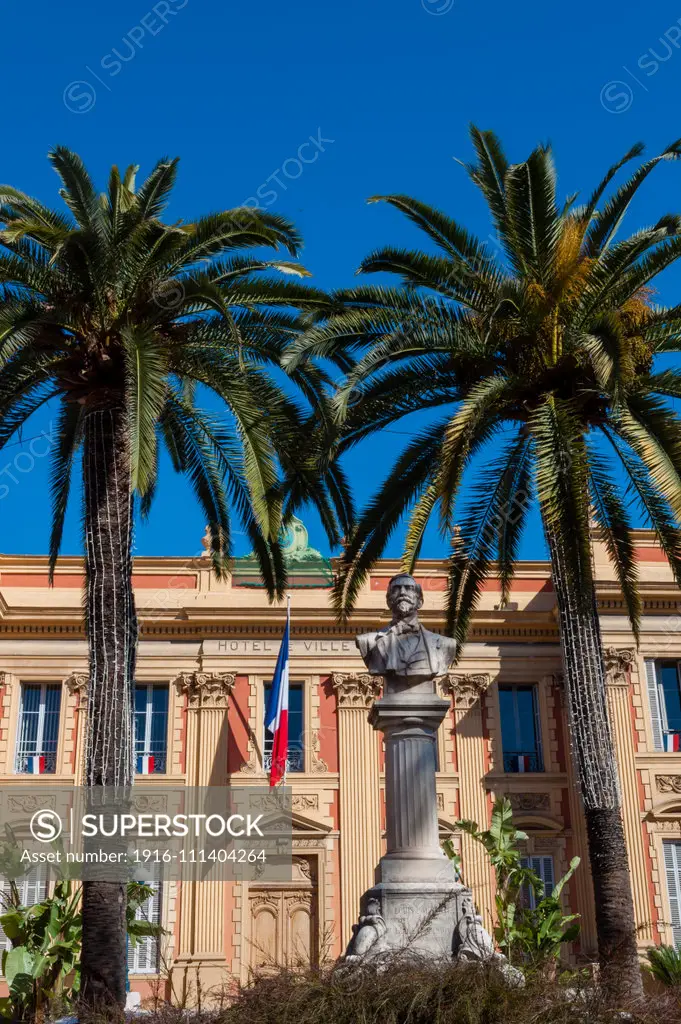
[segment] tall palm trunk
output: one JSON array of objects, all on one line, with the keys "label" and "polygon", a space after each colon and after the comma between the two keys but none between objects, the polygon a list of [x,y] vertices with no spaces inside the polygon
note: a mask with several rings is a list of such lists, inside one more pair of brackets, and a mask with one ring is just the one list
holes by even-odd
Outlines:
[{"label": "tall palm trunk", "polygon": [[608,714],[602,641],[594,591],[586,597],[578,593],[566,568],[567,562],[560,542],[549,534],[552,574],[559,613],[566,696],[572,751],[581,787],[593,884],[602,983],[614,998],[642,996],[642,978],[637,949],[633,899],[623,824],[617,767]]},{"label": "tall palm trunk", "polygon": [[[95,410],[86,416],[83,457],[86,549],[86,617],[89,654],[89,689],[85,768],[89,800],[101,799],[101,787],[116,787],[119,798],[128,792],[133,779],[133,689],[137,635],[137,622],[132,587],[132,503],[129,456],[123,410]],[[92,878],[83,884],[82,998],[89,1003],[125,1003],[126,963],[126,890],[125,883]]]}]

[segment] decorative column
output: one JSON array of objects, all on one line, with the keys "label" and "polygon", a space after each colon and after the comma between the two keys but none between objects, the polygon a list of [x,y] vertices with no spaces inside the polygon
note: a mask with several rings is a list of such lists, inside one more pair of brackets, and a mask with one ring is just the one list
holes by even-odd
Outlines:
[{"label": "decorative column", "polygon": [[368,674],[333,673],[332,684],[337,697],[340,782],[339,804],[341,847],[341,942],[345,947],[350,940],[362,893],[373,884],[375,869],[381,854],[379,758],[375,734],[367,720],[367,711],[380,693],[380,679]]},{"label": "decorative column", "polygon": [[[490,676],[486,674],[464,674],[448,673],[440,682],[441,691],[454,699],[457,764],[459,775],[459,806],[461,818],[475,821],[483,829],[488,827],[489,821],[488,795],[484,782],[487,767],[485,759],[481,697],[490,684]],[[465,883],[472,891],[475,904],[488,927],[494,922],[494,895],[489,865],[482,846],[465,833],[461,836],[462,872]]]},{"label": "decorative column", "polygon": [[[234,673],[182,673],[175,682],[179,692],[187,697],[186,760],[187,787],[225,787],[227,782],[228,703],[236,678]],[[196,877],[190,880],[184,879],[181,885],[178,954],[173,966],[185,996],[194,991],[199,977],[204,992],[226,981],[226,959],[223,947],[224,933],[224,883],[220,881],[199,881],[200,865],[195,867]]]},{"label": "decorative column", "polygon": [[628,855],[638,942],[642,945],[648,945],[653,941],[652,918],[646,874],[646,867],[641,824],[641,814],[630,703],[631,673],[635,663],[635,651],[631,649],[620,649],[610,647],[605,650],[606,690],[613,738],[618,767],[624,831]]},{"label": "decorative column", "polygon": [[87,705],[89,676],[85,673],[72,673],[63,681],[69,693],[77,698],[77,704],[75,710],[75,726],[72,739],[75,746],[74,775],[74,785],[80,788],[84,783],[85,732],[87,717]]},{"label": "decorative column", "polygon": [[13,674],[0,670],[0,774],[12,774],[14,770],[13,760],[16,756],[17,728],[18,711],[15,691],[21,687],[19,681]]}]

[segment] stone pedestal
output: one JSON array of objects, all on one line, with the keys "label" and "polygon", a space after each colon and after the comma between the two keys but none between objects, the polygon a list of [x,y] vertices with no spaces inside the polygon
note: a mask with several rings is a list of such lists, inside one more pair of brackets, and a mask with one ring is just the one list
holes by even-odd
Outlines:
[{"label": "stone pedestal", "polygon": [[433,681],[408,688],[392,685],[387,695],[373,705],[368,719],[374,728],[384,733],[386,749],[386,852],[379,862],[376,884],[363,895],[361,911],[367,923],[361,921],[349,954],[372,956],[393,951],[406,951],[433,959],[452,958],[457,927],[471,903],[471,893],[457,879],[453,865],[440,848],[435,776],[437,729],[450,708],[449,702],[436,697]]}]

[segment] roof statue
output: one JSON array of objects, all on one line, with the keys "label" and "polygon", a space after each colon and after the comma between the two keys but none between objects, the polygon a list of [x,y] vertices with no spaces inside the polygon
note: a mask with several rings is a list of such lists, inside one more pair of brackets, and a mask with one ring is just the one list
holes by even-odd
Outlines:
[{"label": "roof statue", "polygon": [[[298,517],[292,516],[280,534],[280,541],[289,576],[289,585],[291,589],[310,587],[320,587],[331,586],[333,582],[333,574],[330,560],[319,551],[309,545],[308,529]],[[262,585],[256,559],[251,551],[247,556],[234,559],[233,580],[235,585],[254,587]]]}]

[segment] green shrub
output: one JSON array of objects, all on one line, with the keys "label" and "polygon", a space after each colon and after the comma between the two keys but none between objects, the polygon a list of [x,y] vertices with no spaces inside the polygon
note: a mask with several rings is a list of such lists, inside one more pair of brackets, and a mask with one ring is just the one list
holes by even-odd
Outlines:
[{"label": "green shrub", "polygon": [[[515,828],[511,804],[507,798],[501,796],[495,800],[489,829],[483,830],[473,821],[461,820],[457,825],[483,846],[495,874],[497,890],[495,897],[496,918],[494,932],[495,941],[509,959],[538,965],[559,959],[562,944],[576,941],[580,930],[576,914],[564,914],[560,898],[563,889],[580,863],[579,857],[573,857],[568,871],[556,884],[551,894],[545,895],[543,882],[535,872],[522,865],[522,856],[519,843],[527,840],[527,835]],[[460,863],[450,840],[443,842],[443,849],[459,870]],[[534,895],[534,907],[530,906],[522,895],[531,889]]]},{"label": "green shrub", "polygon": [[[304,972],[282,971],[258,979],[234,994],[232,1004],[220,1011],[187,1016],[187,1011],[164,1006],[144,1016],[144,1024],[205,1024],[625,1024],[681,1024],[679,1000],[669,991],[648,998],[643,1006],[609,1008],[603,1001],[603,996],[589,980],[574,971],[564,984],[547,981],[545,974],[529,972],[525,990],[507,989],[494,971],[473,965],[451,965],[438,969],[398,960],[384,964],[381,970],[362,968],[328,968]],[[84,1013],[80,1024],[115,1024],[112,1015]]]},{"label": "green shrub", "polygon": [[655,978],[668,987],[681,987],[681,951],[677,947],[664,945],[648,949],[646,953],[649,962],[648,968]]}]

